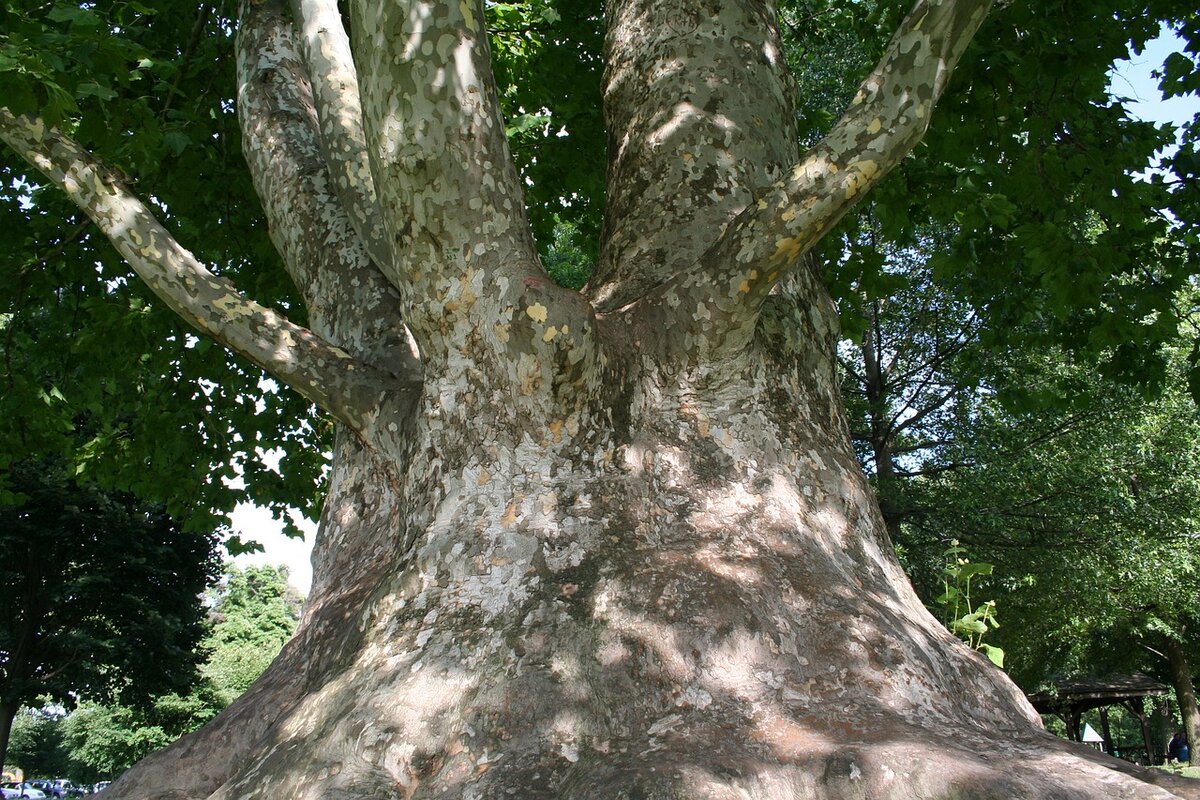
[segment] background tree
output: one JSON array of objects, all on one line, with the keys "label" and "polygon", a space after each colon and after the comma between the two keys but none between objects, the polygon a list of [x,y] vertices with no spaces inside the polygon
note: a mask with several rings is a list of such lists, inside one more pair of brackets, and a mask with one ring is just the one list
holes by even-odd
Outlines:
[{"label": "background tree", "polygon": [[230,566],[217,596],[213,614],[214,627],[205,644],[210,653],[202,672],[223,708],[244,692],[272,661],[295,630],[302,601],[288,582],[286,568],[264,567],[249,567],[244,570]]},{"label": "background tree", "polygon": [[1020,684],[1032,690],[1055,678],[1145,670],[1174,686],[1185,727],[1191,730],[1197,715],[1187,650],[1194,646],[1194,603],[1200,566],[1200,507],[1197,503],[1200,468],[1193,447],[1200,430],[1195,405],[1184,388],[1181,355],[1176,360],[1176,378],[1165,394],[1149,398],[1104,380],[1052,353],[1012,359],[986,395],[976,396],[968,414],[961,414],[948,442],[921,462],[924,475],[905,488],[911,511],[899,537],[918,584],[931,596],[936,590],[939,549],[950,539],[963,540],[977,558],[993,562],[1003,579],[1006,626],[994,634],[1010,652],[1008,666]]},{"label": "background tree", "polygon": [[[110,790],[115,798],[170,790],[177,797],[403,793],[422,796],[750,794],[967,794],[1017,796],[1121,791],[1148,795],[1149,774],[1119,775],[1043,736],[1017,688],[938,627],[909,589],[849,444],[834,371],[837,312],[808,252],[874,186],[896,212],[875,211],[891,241],[903,240],[909,216],[936,217],[964,207],[988,212],[956,229],[955,256],[939,273],[1003,325],[1019,314],[1046,312],[1054,338],[1086,343],[1159,307],[1129,298],[1171,296],[1189,269],[1161,211],[1179,199],[1168,189],[1143,192],[1128,179],[1166,135],[1126,125],[1098,81],[1134,26],[1193,13],[1176,5],[1007,5],[982,38],[999,47],[948,102],[947,127],[929,139],[934,160],[879,185],[924,136],[947,79],[991,4],[918,1],[906,15],[885,2],[848,16],[874,69],[850,94],[848,110],[803,153],[774,5],[615,1],[604,6],[605,205],[595,269],[581,294],[545,280],[522,193],[558,199],[568,221],[573,196],[519,175],[504,134],[559,138],[555,125],[510,125],[502,117],[485,35],[486,4],[351,3],[348,37],[335,4],[298,0],[290,13],[278,3],[244,3],[238,20],[215,20],[215,42],[237,27],[242,145],[295,297],[276,297],[289,319],[241,295],[255,259],[180,247],[156,217],[185,234],[166,191],[139,202],[122,174],[85,150],[124,164],[127,122],[154,117],[165,102],[138,86],[140,52],[187,53],[174,33],[141,10],[20,5],[6,76],[27,89],[6,94],[0,137],[41,172],[12,190],[13,214],[42,218],[41,182],[61,188],[178,316],[323,408],[339,425],[311,596],[298,635],[249,691],[203,730],[131,771]],[[65,79],[35,46],[87,44],[89,26],[127,71],[121,78]],[[1029,222],[1005,215],[1032,189],[1113,213],[1110,235],[1089,241],[1053,204],[1033,203]],[[1177,323],[1168,304],[1162,324],[1128,338],[1152,356]],[[1044,92],[1048,65],[1080,76],[1078,92]],[[929,213],[908,214],[918,188],[934,192]],[[228,128],[232,91],[207,106]],[[859,280],[846,268],[827,277],[839,291]],[[262,441],[242,436],[227,451],[255,453]],[[1163,279],[1147,279],[1137,266],[1153,255]],[[1015,282],[986,269],[1012,258]],[[88,284],[107,298],[118,273]],[[150,114],[122,116],[125,97]],[[1095,277],[1078,297],[1062,288]],[[983,759],[1003,742],[1006,763]],[[1072,160],[1081,141],[1097,156]],[[543,26],[555,16],[530,5]]]},{"label": "background tree", "polygon": [[213,537],[184,533],[166,515],[123,496],[77,485],[53,464],[11,464],[4,476],[17,502],[0,506],[0,607],[0,761],[6,751],[12,720],[20,707],[42,697],[53,703],[72,704],[76,697],[144,697],[189,683],[197,660],[194,649],[203,632],[203,611],[197,597],[215,573]]},{"label": "background tree", "polygon": [[48,710],[24,708],[14,718],[5,763],[7,768],[16,767],[22,769],[25,777],[62,776],[67,774],[68,757],[63,747],[60,729],[61,714]]},{"label": "background tree", "polygon": [[278,653],[296,627],[300,601],[288,583],[286,569],[266,566],[241,569],[229,565],[220,586],[209,592],[212,604],[209,620],[213,627],[198,649],[207,656],[201,668],[201,680],[187,694],[171,693],[156,697],[147,705],[86,703],[72,713],[61,723],[58,733],[62,748],[70,762],[69,775],[88,784],[116,777],[146,755],[203,726],[246,689]]}]

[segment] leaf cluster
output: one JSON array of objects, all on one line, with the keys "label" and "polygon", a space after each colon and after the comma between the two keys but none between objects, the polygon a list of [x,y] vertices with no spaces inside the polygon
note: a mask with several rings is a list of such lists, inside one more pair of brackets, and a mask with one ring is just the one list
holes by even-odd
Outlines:
[{"label": "leaf cluster", "polygon": [[[315,420],[310,405],[266,382],[262,373],[193,335],[134,278],[109,245],[56,190],[43,188],[12,153],[0,151],[0,268],[6,276],[0,296],[0,468],[14,455],[58,458],[83,479],[131,491],[148,500],[167,504],[169,513],[197,531],[218,528],[238,502],[251,500],[270,508],[287,524],[289,506],[314,516],[321,499],[327,427]],[[151,198],[157,214],[213,270],[232,276],[255,297],[283,309],[302,323],[305,313],[280,267],[242,160],[234,106],[231,2],[199,3],[183,15],[152,3],[89,4],[16,2],[0,10],[0,96],[39,111],[67,131]],[[287,452],[279,468],[267,454]]]},{"label": "leaf cluster", "polygon": [[189,685],[199,659],[194,651],[204,632],[204,615],[197,596],[216,577],[215,538],[182,530],[159,508],[146,505],[129,496],[78,484],[53,463],[26,463],[9,466],[6,477],[16,502],[0,505],[0,583],[7,588],[0,596],[0,703],[11,709],[40,697],[69,706],[80,697],[138,699]]}]

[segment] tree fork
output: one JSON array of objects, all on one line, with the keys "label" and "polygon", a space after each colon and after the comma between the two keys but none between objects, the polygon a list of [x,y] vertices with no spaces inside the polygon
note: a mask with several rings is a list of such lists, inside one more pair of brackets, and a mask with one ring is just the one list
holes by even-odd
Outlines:
[{"label": "tree fork", "polygon": [[[991,3],[918,1],[848,113],[808,155],[795,155],[773,4],[743,0],[617,0],[609,5],[607,109],[614,142],[602,264],[586,296],[550,285],[538,264],[495,98],[480,1],[350,3],[358,94],[333,88],[350,66],[311,24],[333,7],[298,0],[304,46],[289,46],[277,4],[246,1],[240,53],[249,161],[292,275],[376,271],[396,292],[377,311],[392,324],[355,330],[356,294],[329,304],[318,318],[338,344],[306,331],[316,354],[296,354],[300,369],[330,370],[315,399],[343,422],[315,555],[315,589],[296,638],[256,685],[211,725],[131,770],[107,791],[120,798],[405,798],[1200,797],[1189,785],[1155,776],[1052,740],[1013,683],[938,625],[918,601],[893,555],[877,505],[851,449],[835,376],[836,311],[805,251],[918,141],[953,68]],[[422,361],[391,371],[379,349],[408,324]],[[373,392],[341,396],[346,377],[319,357],[342,347]],[[318,225],[370,240],[322,252],[302,236]],[[358,113],[379,219],[358,174]],[[297,365],[266,350],[247,354],[276,375]],[[326,186],[302,168],[322,152]],[[253,75],[268,76],[275,91],[255,100]],[[269,53],[250,44],[273,25],[277,34]],[[674,105],[672,85],[706,99]],[[338,141],[349,147],[345,164],[329,156]],[[417,383],[415,402],[389,400]],[[284,183],[299,203],[277,202]],[[208,309],[183,307],[204,324]]]}]

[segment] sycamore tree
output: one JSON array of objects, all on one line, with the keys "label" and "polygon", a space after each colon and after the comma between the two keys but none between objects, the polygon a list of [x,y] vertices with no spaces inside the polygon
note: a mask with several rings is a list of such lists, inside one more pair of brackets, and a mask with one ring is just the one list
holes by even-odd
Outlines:
[{"label": "sycamore tree", "polygon": [[[817,134],[799,124],[787,54],[821,59],[821,47],[784,48],[775,3],[618,0],[603,4],[603,51],[581,55],[603,104],[607,159],[595,270],[581,292],[548,281],[532,233],[547,230],[545,186],[531,176],[565,162],[510,150],[508,135],[570,140],[571,126],[537,121],[546,107],[495,81],[486,26],[516,4],[350,1],[344,16],[330,0],[245,0],[232,20],[225,5],[203,3],[193,28],[175,16],[163,25],[182,34],[157,62],[140,51],[155,20],[146,4],[18,6],[2,64],[7,85],[0,137],[38,173],[11,171],[9,212],[43,227],[57,186],[100,231],[162,304],[198,333],[173,332],[163,366],[196,381],[180,419],[200,419],[196,447],[175,454],[195,470],[205,454],[257,452],[213,414],[215,388],[187,369],[205,340],[217,341],[335,419],[333,459],[314,559],[314,585],[296,636],[250,690],[206,727],[132,769],[109,790],[109,797],[921,797],[1170,796],[1153,775],[1052,740],[1014,684],[929,617],[896,562],[877,504],[853,455],[835,373],[838,320],[829,289],[846,275],[822,276],[812,248],[923,139],[953,73],[994,4],[985,0],[920,0],[907,9],[870,3],[876,36],[861,39],[868,65],[839,116]],[[970,141],[990,180],[1020,160],[1014,192],[1091,173],[1077,143],[1113,125],[1034,126],[1037,114],[1008,113],[998,75],[1013,74],[1033,93],[1043,76],[1021,66],[1021,48],[1101,69],[1124,49],[1126,20],[1143,41],[1172,4],[1147,12],[1123,3],[1114,9],[1005,6],[985,42],[1008,48],[979,70],[941,142]],[[1061,333],[1107,332],[1131,308],[1117,288],[1153,289],[1185,279],[1185,260],[1168,248],[1157,284],[1137,267],[1167,223],[1133,231],[1100,177],[1079,191],[1111,214],[1113,262],[1096,259],[1049,207],[1017,237],[995,235],[1010,208],[992,187],[966,181],[965,199],[989,212],[964,229],[961,252],[1038,255],[1018,263],[1031,294],[1003,304],[1000,275],[947,270],[998,312],[1021,313],[1038,289],[1092,274],[1096,313]],[[231,198],[244,199],[225,159],[170,169],[171,159],[229,150],[228,97],[181,125],[178,109],[208,95],[194,55],[235,29],[240,143],[291,292],[262,278],[264,305],[247,293],[273,258],[228,236],[225,222],[261,244],[249,214],[222,205],[196,170],[208,166]],[[602,9],[585,3],[531,3],[505,31],[537,35],[562,20],[581,43],[598,31]],[[557,203],[586,227],[598,154],[571,167]],[[128,274],[96,282],[92,274],[54,298],[97,292],[82,314],[130,291]],[[92,140],[134,157],[165,181],[160,189],[88,151]],[[19,273],[32,284],[77,240],[69,229]],[[1034,111],[1090,105],[1094,75]],[[912,177],[918,187],[962,177],[953,161]],[[1063,47],[1063,24],[1076,35],[1106,32],[1103,47]],[[156,438],[152,426],[128,447],[144,464]],[[235,390],[223,396],[239,420],[256,407]],[[984,129],[963,112],[990,106],[996,126]],[[137,67],[110,81],[99,66],[116,61]],[[137,122],[168,131],[148,149]],[[1039,166],[1017,159],[1029,143],[1048,157]],[[789,4],[787,24],[803,28],[805,4]],[[114,267],[98,255],[79,268],[103,275]],[[235,387],[255,388],[244,365],[230,377]],[[97,68],[62,78],[67,59]],[[1096,172],[1128,187],[1123,168]],[[1200,796],[1190,785],[1172,782],[1177,796]],[[291,445],[320,440],[301,427]],[[983,146],[1004,139],[999,158]]]}]

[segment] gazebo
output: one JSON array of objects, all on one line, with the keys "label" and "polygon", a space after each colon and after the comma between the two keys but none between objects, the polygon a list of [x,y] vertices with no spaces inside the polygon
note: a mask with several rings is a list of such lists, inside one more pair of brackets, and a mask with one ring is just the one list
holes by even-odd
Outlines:
[{"label": "gazebo", "polygon": [[[1156,749],[1153,745],[1148,719],[1143,706],[1144,699],[1149,697],[1164,698],[1170,693],[1169,687],[1143,674],[1056,682],[1052,690],[1028,695],[1028,699],[1039,713],[1059,716],[1066,723],[1068,738],[1074,741],[1082,741],[1081,714],[1094,708],[1099,710],[1104,753],[1120,757],[1127,757],[1130,751],[1145,751],[1147,765],[1156,761]],[[1108,707],[1119,705],[1127,709],[1139,720],[1145,748],[1114,747],[1108,717]]]}]

